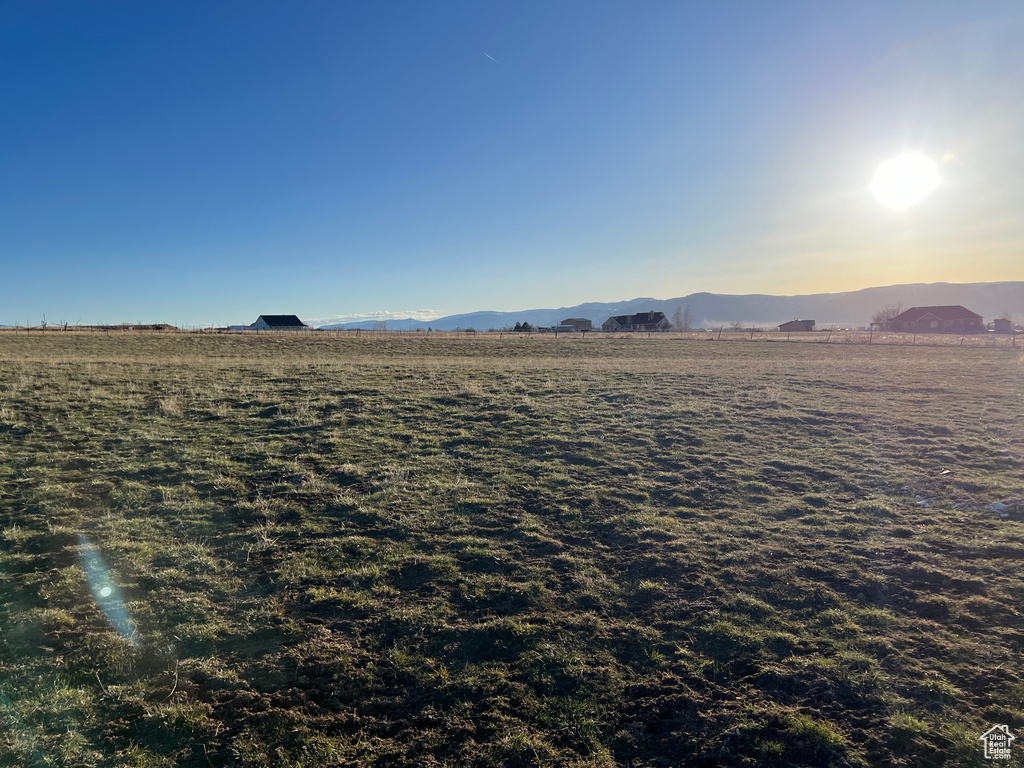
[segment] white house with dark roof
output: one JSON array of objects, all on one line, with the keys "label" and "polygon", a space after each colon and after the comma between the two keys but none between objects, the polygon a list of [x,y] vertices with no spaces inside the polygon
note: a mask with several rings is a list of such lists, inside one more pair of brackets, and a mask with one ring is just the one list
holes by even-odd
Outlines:
[{"label": "white house with dark roof", "polygon": [[296,315],[260,315],[258,319],[252,324],[248,328],[252,330],[292,331],[309,330],[309,326],[305,325]]}]

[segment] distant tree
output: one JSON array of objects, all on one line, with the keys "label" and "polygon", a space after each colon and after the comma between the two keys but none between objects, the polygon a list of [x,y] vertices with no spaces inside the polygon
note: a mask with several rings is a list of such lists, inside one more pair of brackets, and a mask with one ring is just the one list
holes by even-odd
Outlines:
[{"label": "distant tree", "polygon": [[387,331],[387,324],[386,320],[378,320],[374,322],[372,328],[375,331]]},{"label": "distant tree", "polygon": [[692,330],[694,325],[693,312],[687,303],[680,317],[679,311],[679,307],[676,308],[676,312],[674,316],[674,324],[677,330],[688,332]]},{"label": "distant tree", "polygon": [[677,305],[674,311],[672,322],[673,330],[679,331],[683,331],[683,311],[682,307]]},{"label": "distant tree", "polygon": [[893,319],[904,311],[902,301],[887,305],[873,314],[871,320],[872,324],[880,324],[883,328],[887,328]]},{"label": "distant tree", "polygon": [[997,315],[995,319],[1006,320],[1012,321],[1012,314],[1008,311],[1005,310]]},{"label": "distant tree", "polygon": [[743,323],[740,321],[730,321],[729,324],[731,331],[739,331],[743,329]]},{"label": "distant tree", "polygon": [[514,326],[513,331],[518,332],[522,330],[522,323],[517,321]]}]

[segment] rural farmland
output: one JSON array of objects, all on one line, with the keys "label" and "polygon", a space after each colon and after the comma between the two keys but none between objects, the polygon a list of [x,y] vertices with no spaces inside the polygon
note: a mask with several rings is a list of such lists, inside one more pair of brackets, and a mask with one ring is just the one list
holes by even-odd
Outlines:
[{"label": "rural farmland", "polygon": [[1024,729],[1024,354],[1016,347],[771,343],[662,338],[561,338],[103,333],[0,334],[0,766],[603,766],[985,766],[978,737],[996,723]]}]

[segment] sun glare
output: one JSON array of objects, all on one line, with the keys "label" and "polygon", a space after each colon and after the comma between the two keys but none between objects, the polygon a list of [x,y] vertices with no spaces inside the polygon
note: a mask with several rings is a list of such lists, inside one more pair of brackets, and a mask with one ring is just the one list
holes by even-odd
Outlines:
[{"label": "sun glare", "polygon": [[919,202],[935,188],[938,182],[938,170],[935,163],[922,155],[916,153],[903,155],[883,162],[878,168],[872,186],[872,190],[879,201],[884,205],[894,210],[902,210]]}]

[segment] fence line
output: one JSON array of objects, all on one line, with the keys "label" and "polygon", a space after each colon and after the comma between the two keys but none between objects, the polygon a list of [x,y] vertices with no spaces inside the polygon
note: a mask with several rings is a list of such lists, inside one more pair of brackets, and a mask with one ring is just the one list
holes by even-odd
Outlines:
[{"label": "fence line", "polygon": [[866,331],[838,331],[784,332],[754,328],[722,328],[684,332],[605,332],[601,331],[543,332],[444,330],[406,330],[320,329],[264,331],[207,327],[180,327],[158,324],[128,324],[112,326],[75,326],[63,324],[42,326],[17,326],[0,328],[0,333],[27,334],[166,334],[171,335],[188,334],[306,338],[365,338],[370,339],[427,338],[460,339],[478,338],[531,340],[540,339],[597,342],[614,339],[677,341],[712,341],[718,343],[746,342],[751,343],[832,344],[931,347],[1024,348],[1024,340],[1017,342],[1022,333],[998,334],[989,332],[972,334],[906,333]]}]

